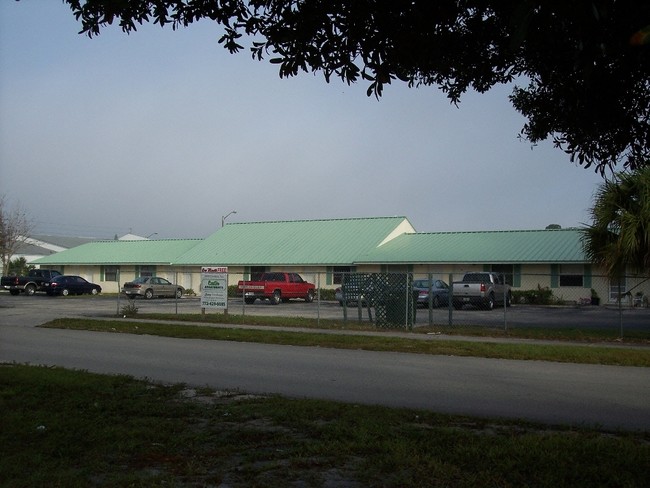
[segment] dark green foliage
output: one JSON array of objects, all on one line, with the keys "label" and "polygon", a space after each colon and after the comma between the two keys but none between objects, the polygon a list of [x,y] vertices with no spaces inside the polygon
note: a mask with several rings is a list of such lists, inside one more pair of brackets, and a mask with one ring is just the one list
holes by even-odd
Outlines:
[{"label": "dark green foliage", "polygon": [[615,282],[626,273],[628,267],[632,270],[643,273],[650,271],[650,166],[632,172],[618,173],[615,178],[604,183],[597,189],[594,206],[591,210],[592,223],[584,230],[583,239],[586,254],[591,261],[603,267],[610,279]]},{"label": "dark green foliage", "polygon": [[26,259],[23,257],[17,258],[9,262],[8,269],[8,275],[27,275],[30,269],[32,269],[35,267],[32,265],[28,265]]},{"label": "dark green foliage", "polygon": [[556,302],[553,292],[550,288],[538,286],[538,288],[533,290],[512,290],[512,303],[521,304],[549,305]]},{"label": "dark green foliage", "polygon": [[320,300],[327,301],[334,301],[335,299],[335,290],[331,289],[321,289],[316,292],[320,295]]},{"label": "dark green foliage", "polygon": [[135,304],[135,299],[131,299],[120,309],[120,313],[124,316],[122,317],[135,317],[139,311],[139,307]]}]

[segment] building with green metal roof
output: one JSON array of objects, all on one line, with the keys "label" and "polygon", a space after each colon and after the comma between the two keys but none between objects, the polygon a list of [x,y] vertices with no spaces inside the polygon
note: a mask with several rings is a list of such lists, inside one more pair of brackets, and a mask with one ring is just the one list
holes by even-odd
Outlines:
[{"label": "building with green metal roof", "polygon": [[67,266],[133,265],[173,265],[183,253],[203,242],[201,239],[165,239],[163,240],[110,240],[90,242],[40,259],[36,264],[52,266],[62,265]]},{"label": "building with green metal roof", "polygon": [[345,272],[410,272],[419,277],[433,276],[448,281],[459,280],[466,271],[488,270],[504,273],[515,288],[532,289],[539,287],[559,288],[563,295],[578,298],[588,296],[595,287],[603,297],[612,294],[608,282],[594,279],[596,275],[583,250],[580,228],[566,229],[417,233],[406,217],[379,217],[373,218],[256,222],[227,224],[205,239],[196,239],[93,242],[36,260],[35,264],[57,268],[66,273],[81,275],[92,281],[100,282],[106,292],[117,292],[121,283],[142,275],[158,275],[176,282],[187,288],[199,291],[201,266],[228,266],[230,285],[261,271],[294,271],[323,288],[336,287]]},{"label": "building with green metal roof", "polygon": [[586,263],[586,259],[581,242],[581,231],[577,229],[562,229],[558,230],[532,230],[422,233],[405,233],[373,249],[363,256],[357,257],[356,263],[408,264],[412,265],[433,263],[458,264],[497,263],[529,264],[552,263]]},{"label": "building with green metal roof", "polygon": [[231,281],[250,276],[251,272],[276,269],[287,269],[309,274],[304,278],[315,280],[316,274],[323,273],[324,286],[335,284],[337,272],[354,271],[355,259],[386,241],[405,233],[416,232],[406,217],[363,218],[239,223],[227,224],[205,239],[200,240],[103,241],[91,243],[38,260],[34,264],[59,268],[66,273],[81,275],[92,281],[99,281],[106,292],[117,292],[119,283],[144,275],[158,275],[177,282],[186,288],[198,290],[201,266],[229,266]]},{"label": "building with green metal roof", "polygon": [[177,263],[185,265],[273,266],[297,266],[301,267],[322,266],[353,266],[359,256],[376,248],[386,241],[405,233],[416,232],[406,217],[388,217],[386,218],[370,218],[260,222],[227,224],[202,242],[178,257]]}]

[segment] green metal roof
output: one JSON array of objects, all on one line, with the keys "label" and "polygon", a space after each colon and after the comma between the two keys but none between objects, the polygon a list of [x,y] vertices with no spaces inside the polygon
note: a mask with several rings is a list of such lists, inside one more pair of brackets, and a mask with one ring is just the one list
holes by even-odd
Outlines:
[{"label": "green metal roof", "polygon": [[405,264],[428,263],[582,263],[588,261],[584,253],[581,238],[583,232],[579,229],[514,231],[451,232],[433,233],[412,233],[402,235],[359,257],[357,263]]},{"label": "green metal roof", "polygon": [[48,256],[35,260],[32,264],[45,265],[107,265],[130,264],[173,264],[177,257],[203,241],[200,239],[171,239],[169,240],[147,240],[125,241],[113,240],[88,243]]},{"label": "green metal roof", "polygon": [[186,265],[352,265],[358,257],[375,248],[392,234],[415,231],[405,216],[369,218],[239,223],[232,223],[226,225],[178,258],[175,264]]},{"label": "green metal roof", "polygon": [[205,239],[151,240],[123,241],[101,241],[84,244],[34,261],[38,265],[115,265],[123,264],[217,265],[268,266],[272,265],[341,266],[360,264],[474,263],[581,263],[588,262],[583,250],[581,229],[421,233],[416,233],[406,217],[381,217],[375,218],[239,223],[228,224]]}]

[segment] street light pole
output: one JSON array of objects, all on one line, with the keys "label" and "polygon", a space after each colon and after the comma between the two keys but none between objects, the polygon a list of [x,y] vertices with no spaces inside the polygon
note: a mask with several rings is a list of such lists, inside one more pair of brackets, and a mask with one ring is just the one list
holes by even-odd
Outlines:
[{"label": "street light pole", "polygon": [[221,222],[222,228],[225,224],[225,221],[230,215],[238,213],[234,210],[223,216],[222,217]]}]

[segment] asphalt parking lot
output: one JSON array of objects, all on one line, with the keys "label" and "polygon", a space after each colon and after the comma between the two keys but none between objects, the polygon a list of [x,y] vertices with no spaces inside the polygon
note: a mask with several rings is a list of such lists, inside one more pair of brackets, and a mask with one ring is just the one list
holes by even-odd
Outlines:
[{"label": "asphalt parking lot", "polygon": [[[459,311],[452,310],[452,322],[454,326],[472,325],[513,328],[526,327],[566,327],[592,329],[610,329],[618,333],[622,325],[624,330],[650,330],[650,309],[625,307],[620,310],[615,306],[565,306],[561,307],[551,306],[514,305],[508,309],[498,308],[490,311],[467,308]],[[33,296],[12,296],[4,290],[0,292],[0,325],[33,326],[54,318],[67,317],[107,317],[119,315],[122,308],[132,302],[128,298],[111,295],[68,297],[52,297],[40,294]],[[358,307],[350,307],[345,310],[336,302],[315,301],[311,303],[295,301],[274,306],[258,300],[254,305],[245,305],[241,299],[229,299],[229,314],[258,315],[316,318],[325,319],[343,319],[345,313],[349,321],[357,322],[359,315]],[[141,313],[191,313],[202,314],[198,297],[184,297],[180,299],[136,299],[135,303]],[[450,311],[446,308],[435,309],[417,308],[415,326],[436,325],[450,325]],[[362,309],[362,320],[368,321],[368,309]],[[221,313],[208,310],[207,313]]]}]

